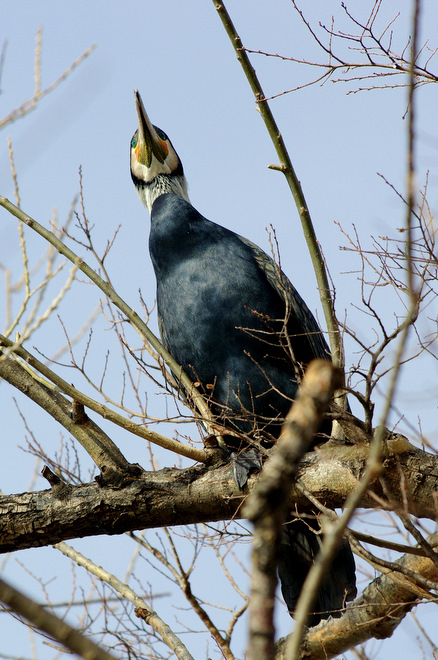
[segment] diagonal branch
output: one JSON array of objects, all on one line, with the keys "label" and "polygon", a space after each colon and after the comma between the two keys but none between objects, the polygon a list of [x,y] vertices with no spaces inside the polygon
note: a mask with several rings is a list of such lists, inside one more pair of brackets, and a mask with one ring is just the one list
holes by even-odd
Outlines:
[{"label": "diagonal branch", "polygon": [[333,363],[337,367],[343,368],[343,352],[338,324],[335,316],[333,300],[331,294],[324,260],[320,250],[305,197],[280,131],[275,120],[254,68],[251,63],[244,47],[223,2],[212,0],[233,46],[239,61],[251,87],[263,119],[280,161],[280,165],[273,168],[282,171],[285,176],[294,199],[300,219],[314,269],[323,310],[328,330]]},{"label": "diagonal branch", "polygon": [[[50,388],[50,392],[57,389],[77,402],[122,428],[157,445],[193,460],[203,462],[205,458],[205,452],[199,449],[184,444],[153,431],[128,419],[104,405],[84,394],[68,383],[22,347],[18,347],[8,339],[0,335],[0,346],[4,346],[10,349],[30,366],[35,369],[54,384],[55,388]],[[31,391],[27,390],[26,394],[38,403],[36,399],[31,396]],[[0,363],[4,357],[0,354]]]},{"label": "diagonal branch", "polygon": [[[153,347],[184,388],[197,407],[206,425],[212,420],[212,416],[204,399],[197,391],[192,382],[154,334],[131,307],[118,295],[111,285],[100,277],[92,268],[56,237],[54,233],[44,227],[4,197],[0,195],[0,204],[12,215],[22,221],[35,231],[54,247],[58,252],[66,257],[73,263],[94,283],[129,320],[141,337]],[[199,453],[196,460],[205,460],[205,455],[197,449]]]},{"label": "diagonal branch", "polygon": [[61,424],[71,435],[77,439],[100,469],[104,466],[121,470],[128,469],[129,464],[118,448],[106,434],[92,421],[86,415],[82,415],[80,421],[74,419],[72,403],[59,393],[34,378],[24,367],[11,357],[4,358],[0,353],[0,370],[0,377],[24,393]]},{"label": "diagonal branch", "polygon": [[125,583],[121,582],[118,578],[93,562],[89,559],[63,542],[55,544],[54,548],[58,550],[104,582],[117,592],[124,598],[133,603],[136,609],[136,615],[141,618],[155,630],[159,634],[166,645],[174,651],[176,657],[180,660],[194,660],[184,644],[154,610]]},{"label": "diagonal branch", "polygon": [[59,642],[73,653],[87,660],[116,660],[115,656],[106,652],[89,639],[31,599],[15,589],[10,585],[2,580],[0,580],[0,600],[6,605],[14,611],[24,617],[38,629],[46,633],[55,640]]},{"label": "diagonal branch", "polygon": [[[373,637],[380,639],[389,638],[408,612],[425,598],[431,598],[428,594],[398,572],[387,572],[371,582],[360,597],[348,605],[346,611],[340,619],[329,619],[323,626],[319,626],[308,631],[304,638],[300,653],[296,658],[319,660],[327,660],[335,657],[352,647],[364,642]],[[438,569],[429,558],[407,554],[396,562],[405,571],[420,574],[425,578],[436,582],[438,578]],[[278,642],[276,660],[286,660],[286,637]],[[438,534],[434,533],[428,539],[429,544],[435,548],[438,544]]]},{"label": "diagonal branch", "polygon": [[[40,88],[40,75],[41,35],[41,29],[39,29],[37,35],[37,44],[35,60],[35,67],[36,75],[34,95],[31,98],[24,102],[17,108],[0,120],[0,130],[6,126],[27,114],[36,108],[38,103],[41,99],[52,91],[70,75],[96,48],[96,43],[87,49],[55,80],[47,87],[43,89]],[[0,64],[3,64],[4,47]]]}]

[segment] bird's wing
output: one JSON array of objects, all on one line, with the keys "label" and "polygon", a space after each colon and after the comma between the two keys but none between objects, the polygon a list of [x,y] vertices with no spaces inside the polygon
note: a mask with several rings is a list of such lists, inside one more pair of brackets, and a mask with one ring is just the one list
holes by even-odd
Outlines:
[{"label": "bird's wing", "polygon": [[313,357],[326,358],[330,358],[330,351],[321,330],[316,321],[312,313],[298,292],[276,262],[260,248],[245,237],[239,236],[240,240],[250,249],[255,260],[258,266],[264,273],[269,284],[274,290],[284,301],[286,306],[289,310],[290,315],[298,324],[307,337]]}]

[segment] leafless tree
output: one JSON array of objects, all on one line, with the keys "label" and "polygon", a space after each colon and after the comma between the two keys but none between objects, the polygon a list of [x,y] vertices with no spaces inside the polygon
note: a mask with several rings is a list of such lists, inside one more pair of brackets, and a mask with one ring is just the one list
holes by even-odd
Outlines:
[{"label": "leafless tree", "polygon": [[[437,537],[428,522],[436,519],[438,480],[437,444],[412,425],[409,437],[388,426],[389,410],[397,409],[396,388],[401,366],[408,362],[432,363],[436,358],[437,319],[430,314],[437,297],[436,223],[427,198],[427,179],[418,186],[415,153],[418,88],[438,81],[433,69],[436,49],[419,41],[420,1],[413,1],[412,31],[407,44],[398,44],[397,15],[382,23],[383,0],[376,0],[367,19],[361,21],[343,4],[345,26],[315,24],[292,2],[322,56],[317,60],[252,50],[243,45],[223,2],[214,4],[249,82],[280,161],[272,167],[285,175],[302,222],[315,271],[333,357],[333,367],[325,363],[309,367],[278,444],[271,452],[260,475],[252,475],[244,492],[236,487],[220,439],[224,423],[212,415],[208,402],[148,327],[150,313],[140,296],[137,312],[117,294],[105,264],[118,232],[99,250],[86,211],[86,183],[80,174],[79,193],[64,223],[54,217],[48,229],[22,210],[12,144],[8,147],[17,196],[14,203],[0,196],[4,222],[17,219],[23,270],[18,279],[2,264],[7,302],[5,328],[0,340],[0,378],[27,397],[63,427],[58,454],[49,454],[27,421],[27,406],[19,399],[28,452],[36,456],[50,489],[0,496],[0,550],[4,553],[50,545],[72,561],[72,589],[58,602],[42,581],[40,604],[0,580],[0,599],[11,615],[50,640],[54,655],[64,647],[86,658],[193,658],[185,633],[207,633],[222,656],[230,660],[239,656],[233,647],[245,614],[250,608],[249,658],[329,658],[352,648],[358,657],[367,657],[361,645],[371,638],[386,639],[419,602],[436,602],[438,585]],[[348,93],[407,87],[407,190],[393,190],[400,201],[400,230],[395,236],[364,238],[356,228],[340,230],[345,249],[355,254],[361,285],[360,310],[372,324],[372,334],[364,338],[336,315],[333,287],[313,228],[309,209],[268,100],[253,67],[256,56],[281,58],[284,64],[310,68],[309,85],[331,80],[348,85]],[[266,596],[276,585],[275,573],[259,555],[282,524],[282,512],[269,506],[272,492],[282,492],[281,502],[304,517],[317,515],[325,536],[298,604],[293,634],[275,643],[273,633],[273,607]],[[347,606],[340,619],[331,619],[312,629],[304,627],[314,594],[344,534],[358,557],[358,570],[366,582],[358,598]],[[116,577],[99,554],[99,565],[65,542],[75,538],[110,535],[106,548],[119,541],[130,560],[124,576]],[[35,95],[0,121],[0,129],[25,115],[91,53],[90,49],[44,91],[40,85],[41,34],[37,35]],[[89,281],[101,298],[92,313],[80,318],[80,330],[74,332],[63,318],[63,302],[77,299]],[[168,580],[171,589],[179,588],[181,615],[171,627],[152,580],[138,569],[140,565]],[[335,402],[329,412],[336,421],[335,439],[306,454],[307,443],[333,395]],[[29,346],[55,321],[62,326],[65,344],[48,356]],[[147,440],[149,457],[133,464],[122,454],[118,431]],[[212,603],[206,585],[212,564],[221,575],[228,599]],[[374,536],[357,531],[363,513],[372,511],[382,528]],[[152,387],[163,394],[162,417],[151,416],[145,391]],[[245,519],[253,520],[256,539],[251,570],[243,564],[241,550],[253,537]],[[395,306],[391,322],[383,315],[379,295],[383,289]],[[111,349],[103,357],[98,337],[106,329],[112,329]],[[46,248],[36,259],[28,246],[35,231]],[[355,345],[356,362],[344,364],[343,340]],[[353,416],[344,404],[345,391],[363,412]],[[435,655],[438,651],[418,620],[422,641]],[[81,612],[74,630],[63,619],[79,608]],[[83,448],[100,472],[92,481],[93,468],[78,445]],[[242,586],[242,576],[251,578],[251,595]],[[259,646],[261,620],[265,622],[264,643]],[[86,569],[86,580],[79,576],[77,566]],[[169,455],[172,467],[159,467]]]}]

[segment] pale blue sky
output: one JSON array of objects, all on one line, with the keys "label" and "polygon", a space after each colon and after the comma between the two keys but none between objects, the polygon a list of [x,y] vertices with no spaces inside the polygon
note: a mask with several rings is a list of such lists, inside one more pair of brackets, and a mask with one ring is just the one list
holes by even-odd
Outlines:
[{"label": "pale blue sky", "polygon": [[[129,141],[137,125],[132,89],[139,88],[151,120],[167,132],[184,164],[192,202],[205,216],[243,234],[269,251],[266,226],[275,225],[285,272],[323,322],[315,281],[297,215],[282,175],[266,168],[277,160],[246,81],[211,1],[131,0],[124,2],[16,2],[0,2],[2,17],[0,39],[8,41],[1,81],[0,118],[32,95],[35,39],[38,26],[43,26],[42,87],[52,82],[87,48],[96,42],[98,48],[57,90],[42,100],[35,112],[7,127],[0,136],[0,194],[13,198],[13,186],[7,152],[7,136],[12,140],[23,209],[46,226],[56,208],[62,225],[78,188],[78,168],[82,166],[86,210],[100,251],[120,224],[120,231],[106,264],[117,291],[140,312],[139,289],[150,308],[154,303],[155,284],[147,248],[149,219],[136,194],[129,175]],[[406,170],[406,90],[345,94],[349,86],[328,82],[277,98],[271,105],[305,193],[337,292],[337,311],[362,338],[373,337],[370,321],[353,306],[360,303],[359,258],[338,248],[347,244],[335,221],[350,233],[354,223],[365,247],[370,247],[370,236],[396,236],[405,212],[396,195],[376,173],[382,174],[403,193]],[[226,3],[244,43],[250,48],[319,60],[323,59],[288,0],[234,0]],[[5,493],[27,490],[35,460],[15,447],[25,444],[23,424],[3,382],[0,413],[7,423],[2,432],[2,444],[9,446],[0,473],[0,486]],[[424,431],[436,434],[436,365],[406,371],[396,405],[414,427],[421,412]],[[438,138],[436,127],[437,86],[421,90],[418,133],[419,185],[429,169],[431,211],[437,210]],[[302,67],[254,55],[253,60],[266,94],[274,94],[309,80],[313,74]],[[74,334],[84,323],[100,298],[85,284],[61,307],[60,314]],[[0,211],[0,262],[9,264],[17,278],[20,269],[20,254],[15,220]],[[59,428],[27,405],[27,421],[48,453],[58,451]],[[66,561],[50,549],[19,553],[39,576],[48,561],[59,573],[71,571]],[[410,631],[416,634],[408,622],[385,647],[374,643],[375,658],[388,658],[403,650],[407,658]],[[49,354],[65,341],[57,320],[28,343]],[[102,538],[84,545],[97,559],[102,548],[117,571],[117,548],[124,548],[123,540]],[[110,333],[98,324],[98,343],[87,365],[101,374]],[[10,557],[4,575],[39,597],[40,591]],[[423,38],[435,39],[438,14],[434,1],[424,3]],[[344,22],[338,2],[312,3],[313,15],[329,25],[332,12]],[[376,304],[389,325],[397,310],[393,297],[384,289],[376,294]],[[396,4],[400,14],[397,43],[404,44],[412,4],[404,0]],[[123,448],[130,460],[141,463],[145,450],[141,440],[123,437]],[[41,253],[41,238],[29,235],[28,242],[31,257]],[[119,393],[119,373],[116,367],[109,373],[109,388]],[[1,644],[10,636],[10,621],[0,616]],[[148,391],[152,414],[159,414],[161,400]],[[346,342],[347,365],[355,359],[356,345]],[[174,457],[159,451],[161,465],[174,465]],[[351,2],[350,11],[366,14],[363,3]],[[73,370],[65,370],[68,380],[82,384]],[[288,618],[281,617],[281,633],[287,632]],[[35,488],[44,489],[47,483],[38,477]],[[244,629],[237,655],[244,649]],[[80,253],[93,265],[90,254]],[[429,316],[436,319],[436,304]]]}]

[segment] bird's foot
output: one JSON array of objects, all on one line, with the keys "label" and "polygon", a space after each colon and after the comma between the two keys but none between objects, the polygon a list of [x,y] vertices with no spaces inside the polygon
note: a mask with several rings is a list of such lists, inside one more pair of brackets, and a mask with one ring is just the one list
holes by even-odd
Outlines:
[{"label": "bird's foot", "polygon": [[260,471],[262,467],[261,458],[259,452],[255,449],[247,449],[247,450],[239,452],[234,451],[230,453],[232,464],[232,471],[234,480],[239,489],[243,489],[247,482],[250,473],[254,471]]}]

